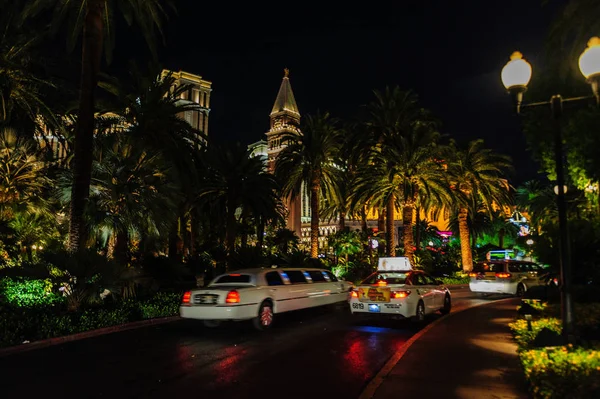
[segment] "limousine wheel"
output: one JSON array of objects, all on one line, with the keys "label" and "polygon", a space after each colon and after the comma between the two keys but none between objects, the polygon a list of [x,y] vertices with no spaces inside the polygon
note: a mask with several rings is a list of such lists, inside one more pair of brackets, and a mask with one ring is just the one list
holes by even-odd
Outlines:
[{"label": "limousine wheel", "polygon": [[271,301],[263,301],[259,308],[258,317],[253,319],[253,324],[256,329],[260,330],[264,330],[268,329],[272,325],[274,318],[273,307]]},{"label": "limousine wheel", "polygon": [[445,315],[451,312],[451,299],[450,295],[446,294],[444,300],[444,305],[442,309],[440,310],[441,314]]}]

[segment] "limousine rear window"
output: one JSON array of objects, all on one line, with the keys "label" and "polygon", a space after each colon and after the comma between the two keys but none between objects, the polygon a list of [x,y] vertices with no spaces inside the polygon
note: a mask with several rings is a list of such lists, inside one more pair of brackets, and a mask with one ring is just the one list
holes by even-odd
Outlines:
[{"label": "limousine rear window", "polygon": [[227,274],[229,275],[224,275],[217,279],[214,283],[215,284],[239,283],[250,283],[251,281],[250,275],[246,274]]}]

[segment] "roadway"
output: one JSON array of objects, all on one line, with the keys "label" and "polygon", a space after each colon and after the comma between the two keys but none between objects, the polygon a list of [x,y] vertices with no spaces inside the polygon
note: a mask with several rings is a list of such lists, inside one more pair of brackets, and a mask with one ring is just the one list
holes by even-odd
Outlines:
[{"label": "roadway", "polygon": [[[35,398],[44,397],[99,398],[155,398],[178,397],[213,398],[356,398],[397,349],[421,328],[408,320],[355,320],[349,312],[347,303],[338,306],[298,311],[278,316],[272,328],[265,332],[254,331],[248,323],[230,323],[215,329],[205,328],[200,322],[185,320],[104,335],[26,352],[13,354],[0,358],[3,397]],[[470,293],[468,288],[453,289],[453,311],[495,298],[480,298]],[[442,317],[434,314],[430,320]]]}]

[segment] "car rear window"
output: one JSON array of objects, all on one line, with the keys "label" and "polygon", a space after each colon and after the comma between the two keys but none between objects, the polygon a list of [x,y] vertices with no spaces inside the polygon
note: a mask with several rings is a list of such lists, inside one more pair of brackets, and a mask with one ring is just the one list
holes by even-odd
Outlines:
[{"label": "car rear window", "polygon": [[504,263],[500,263],[482,262],[484,263],[480,263],[476,264],[473,268],[473,271],[479,273],[492,272],[494,273],[505,272],[505,265]]},{"label": "car rear window", "polygon": [[407,273],[391,272],[381,272],[379,273],[375,273],[363,281],[363,284],[376,284],[380,281],[384,281],[388,284],[405,284],[408,275]]},{"label": "car rear window", "polygon": [[224,275],[218,278],[214,283],[215,284],[236,283],[250,283],[251,277],[250,279],[250,275],[246,274],[227,274],[229,275]]}]

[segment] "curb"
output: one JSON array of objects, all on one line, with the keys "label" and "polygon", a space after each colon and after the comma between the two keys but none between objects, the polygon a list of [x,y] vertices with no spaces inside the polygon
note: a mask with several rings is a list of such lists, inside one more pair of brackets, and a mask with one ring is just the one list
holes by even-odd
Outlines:
[{"label": "curb", "polygon": [[366,386],[357,399],[371,399],[374,397],[375,393],[396,364],[397,364],[412,345],[415,342],[440,322],[445,319],[461,312],[481,306],[487,305],[498,302],[511,300],[515,298],[506,298],[493,301],[494,302],[486,302],[467,307],[448,314],[432,322],[414,335],[399,349],[398,349]]},{"label": "curb", "polygon": [[180,320],[180,316],[169,316],[171,317],[156,318],[144,320],[107,327],[96,329],[75,334],[35,341],[31,343],[14,346],[4,348],[0,348],[0,357],[7,356],[16,353],[20,353],[28,351],[47,347],[64,343],[107,334],[143,327],[150,325],[157,325]]}]

